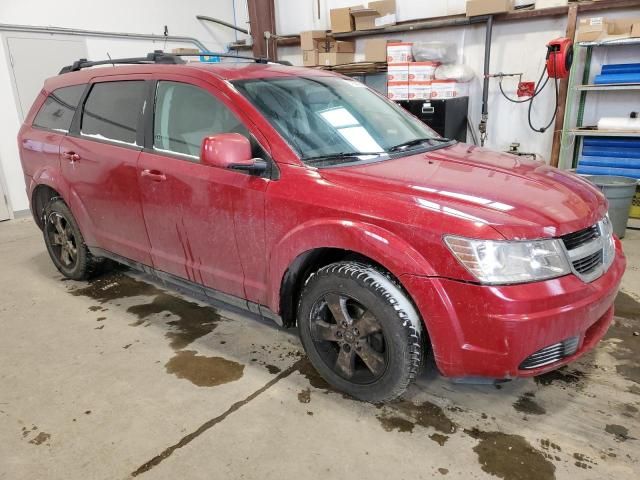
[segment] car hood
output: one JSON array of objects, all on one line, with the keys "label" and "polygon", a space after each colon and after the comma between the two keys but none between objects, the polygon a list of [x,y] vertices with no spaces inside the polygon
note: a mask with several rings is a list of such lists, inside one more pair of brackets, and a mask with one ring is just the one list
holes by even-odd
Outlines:
[{"label": "car hood", "polygon": [[508,239],[524,239],[556,237],[591,226],[606,214],[607,203],[601,192],[580,177],[529,159],[465,144],[457,144],[452,146],[401,158],[366,164],[323,169],[319,172],[327,181],[350,188],[360,188],[370,193],[397,196],[410,203],[437,212],[456,212],[458,217],[490,225]]}]

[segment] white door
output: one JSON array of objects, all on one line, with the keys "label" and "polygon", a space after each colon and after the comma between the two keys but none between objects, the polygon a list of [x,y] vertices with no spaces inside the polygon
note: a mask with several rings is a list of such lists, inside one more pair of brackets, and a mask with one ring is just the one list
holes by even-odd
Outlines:
[{"label": "white door", "polygon": [[81,58],[87,58],[87,49],[85,40],[73,39],[55,39],[44,37],[37,38],[16,36],[7,38],[7,43],[14,84],[14,90],[16,94],[20,119],[24,119],[37,95],[41,90],[45,79],[57,75],[62,67],[69,65]]},{"label": "white door", "polygon": [[8,202],[8,196],[4,189],[4,180],[3,182],[1,167],[0,168],[0,221],[2,221],[10,219],[10,214]]}]

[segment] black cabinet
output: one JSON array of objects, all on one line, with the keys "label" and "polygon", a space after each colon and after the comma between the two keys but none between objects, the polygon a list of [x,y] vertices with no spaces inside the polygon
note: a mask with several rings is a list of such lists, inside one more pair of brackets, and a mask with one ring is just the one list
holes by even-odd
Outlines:
[{"label": "black cabinet", "polygon": [[397,103],[414,115],[443,137],[455,139],[461,142],[467,142],[467,131],[468,97],[460,97],[456,98],[432,100],[420,100],[400,101]]}]

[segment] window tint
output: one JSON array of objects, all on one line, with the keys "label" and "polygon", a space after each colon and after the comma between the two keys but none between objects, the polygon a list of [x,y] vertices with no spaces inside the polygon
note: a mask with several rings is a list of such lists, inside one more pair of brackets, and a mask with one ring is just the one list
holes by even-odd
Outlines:
[{"label": "window tint", "polygon": [[82,120],[81,131],[83,135],[135,145],[137,135],[136,130],[145,96],[145,81],[125,81],[121,82],[115,82],[95,83],[85,103]]},{"label": "window tint", "polygon": [[186,84],[165,81],[158,83],[156,98],[156,108],[154,122],[154,149],[188,155],[195,158],[199,158],[201,144],[204,137],[221,133],[239,133],[251,139],[247,129],[235,115],[223,104],[212,95],[200,88]]},{"label": "window tint", "polygon": [[74,115],[81,97],[87,85],[77,85],[73,86],[60,88],[54,91],[48,96],[33,122],[33,126],[64,132],[68,132]]}]

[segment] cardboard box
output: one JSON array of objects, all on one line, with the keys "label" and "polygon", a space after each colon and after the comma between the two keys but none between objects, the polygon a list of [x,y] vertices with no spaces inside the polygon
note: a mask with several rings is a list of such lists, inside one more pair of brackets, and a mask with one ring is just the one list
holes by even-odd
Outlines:
[{"label": "cardboard box", "polygon": [[330,11],[331,31],[335,33],[350,32],[354,30],[354,20],[351,14],[352,9],[357,9],[364,8],[361,6],[356,6],[350,7],[332,9]]},{"label": "cardboard box", "polygon": [[611,25],[609,35],[618,38],[627,38],[636,37],[640,36],[640,18],[622,18],[614,20],[608,20],[608,23]]},{"label": "cardboard box", "polygon": [[390,64],[405,63],[412,62],[413,58],[412,49],[413,43],[407,42],[389,42],[387,45],[387,63]]},{"label": "cardboard box", "polygon": [[503,13],[511,11],[514,9],[514,0],[467,0],[466,13],[467,17],[492,14]]},{"label": "cardboard box", "polygon": [[431,98],[432,90],[432,82],[428,81],[416,82],[418,81],[410,81],[408,89],[408,100],[427,100]]},{"label": "cardboard box", "polygon": [[387,76],[388,82],[409,82],[409,63],[405,63],[403,64],[394,64],[388,66]]},{"label": "cardboard box", "polygon": [[387,39],[381,38],[374,39],[370,39],[365,41],[364,53],[366,62],[387,62]]},{"label": "cardboard box", "polygon": [[535,3],[535,9],[541,9],[557,7],[562,6],[567,6],[568,4],[568,0],[536,0]]},{"label": "cardboard box", "polygon": [[196,48],[173,48],[170,53],[179,54],[199,54],[200,50]]},{"label": "cardboard box", "polygon": [[415,62],[409,64],[409,82],[428,82],[432,81],[435,77],[435,72],[436,68],[441,64],[437,62]]},{"label": "cardboard box", "polygon": [[613,26],[603,17],[592,17],[588,18],[580,19],[579,22],[576,34],[576,42],[584,42],[597,41],[608,36],[611,31]]},{"label": "cardboard box", "polygon": [[300,39],[301,49],[304,51],[309,51],[317,49],[317,45],[318,41],[322,41],[326,39],[327,35],[325,31],[316,30],[312,31],[304,31],[300,33]]},{"label": "cardboard box", "polygon": [[388,25],[392,25],[396,23],[396,16],[395,18],[396,7],[395,0],[383,0],[379,1],[373,1],[369,2],[367,7],[352,8],[351,14],[354,18],[355,26],[355,30],[369,30],[383,27]]},{"label": "cardboard box", "polygon": [[307,51],[303,51],[303,66],[307,67],[318,66],[319,58],[319,51],[317,50],[305,50]]},{"label": "cardboard box", "polygon": [[408,82],[388,82],[387,87],[387,97],[392,100],[397,101],[409,100],[409,86]]},{"label": "cardboard box", "polygon": [[332,41],[328,43],[328,49],[326,43],[320,51],[326,51],[332,53],[355,53],[355,42],[349,41]]},{"label": "cardboard box", "polygon": [[461,83],[454,80],[434,80],[431,84],[431,99],[443,99],[460,97],[469,95],[469,83]]},{"label": "cardboard box", "polygon": [[319,65],[326,66],[332,66],[345,64],[354,63],[355,57],[354,53],[346,53],[324,52],[320,52],[319,55]]}]

